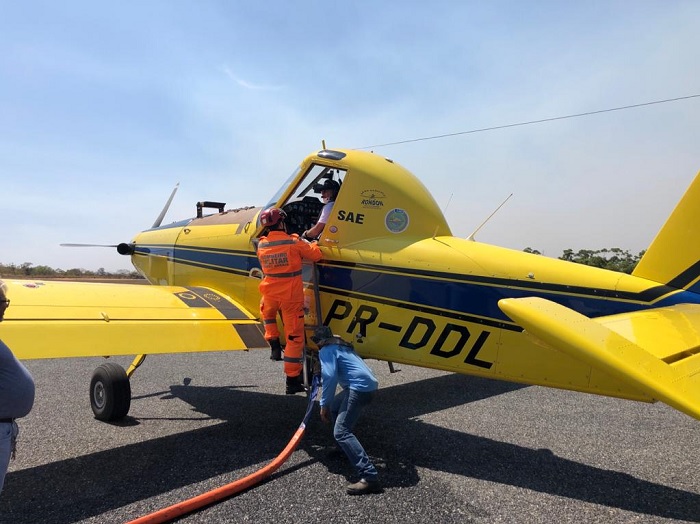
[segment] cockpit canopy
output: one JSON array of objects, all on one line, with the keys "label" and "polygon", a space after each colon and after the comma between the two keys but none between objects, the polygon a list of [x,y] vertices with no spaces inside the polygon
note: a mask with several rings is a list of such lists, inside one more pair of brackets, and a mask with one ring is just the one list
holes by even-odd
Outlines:
[{"label": "cockpit canopy", "polygon": [[[412,239],[451,234],[441,211],[430,194],[420,181],[411,173],[392,161],[369,152],[324,150],[306,158],[264,208],[281,207],[287,214],[287,232],[300,234],[314,226],[324,205],[320,185],[332,181],[338,184],[339,189],[331,215],[319,239],[321,245],[344,246],[374,238],[389,236],[393,239],[403,238]],[[262,228],[258,222],[258,232],[262,234]]]},{"label": "cockpit canopy", "polygon": [[[286,225],[289,233],[301,234],[306,230],[314,226],[325,203],[322,199],[320,186],[327,180],[334,181],[339,185],[339,195],[342,190],[343,179],[346,175],[346,170],[317,164],[313,164],[303,177],[295,184],[295,188],[284,201],[283,205],[279,206],[287,213]],[[266,208],[274,206],[277,201],[272,201]]]}]

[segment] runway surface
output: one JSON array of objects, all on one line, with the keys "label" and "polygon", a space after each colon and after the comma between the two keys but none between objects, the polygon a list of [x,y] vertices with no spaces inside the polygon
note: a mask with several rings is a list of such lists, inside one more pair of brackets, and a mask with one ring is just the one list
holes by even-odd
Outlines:
[{"label": "runway surface", "polygon": [[[263,484],[177,521],[187,523],[236,522],[275,523],[560,523],[700,522],[700,422],[659,403],[653,405],[456,375],[402,365],[393,375],[385,362],[368,361],[380,381],[380,391],[358,424],[357,435],[377,465],[385,488],[382,494],[360,497],[346,496],[345,487],[354,474],[344,457],[327,457],[334,444],[329,428],[319,420],[317,406],[300,446],[287,463]],[[301,421],[308,401],[304,395],[283,395],[282,363],[269,361],[267,351],[150,356],[132,378],[132,406],[126,422],[107,424],[94,420],[87,393],[92,372],[104,359],[69,359],[26,362],[37,384],[37,399],[31,415],[22,420],[18,456],[11,466],[0,501],[0,521],[8,523],[122,523],[241,478],[264,466],[283,449]],[[111,359],[127,366],[131,359]]]}]

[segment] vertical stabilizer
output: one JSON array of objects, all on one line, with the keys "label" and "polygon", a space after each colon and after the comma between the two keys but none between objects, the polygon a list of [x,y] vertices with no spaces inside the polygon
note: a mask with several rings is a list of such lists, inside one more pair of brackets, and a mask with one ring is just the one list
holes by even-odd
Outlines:
[{"label": "vertical stabilizer", "polygon": [[675,287],[700,292],[700,173],[698,173],[688,189],[634,270],[633,275]]}]

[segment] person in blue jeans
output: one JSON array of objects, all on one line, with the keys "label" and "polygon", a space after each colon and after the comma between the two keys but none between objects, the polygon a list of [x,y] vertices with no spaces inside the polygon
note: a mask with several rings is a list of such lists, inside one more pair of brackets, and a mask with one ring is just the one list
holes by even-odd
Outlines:
[{"label": "person in blue jeans", "polygon": [[[328,326],[321,326],[315,330],[312,340],[320,347],[319,358],[321,366],[322,392],[320,403],[320,415],[323,422],[329,423],[333,420],[334,426],[333,434],[337,443],[346,455],[360,477],[359,481],[348,486],[347,491],[348,495],[360,495],[381,492],[381,487],[377,471],[360,442],[352,432],[364,407],[370,403],[378,387],[378,382],[371,370],[356,352],[351,344],[334,335]],[[343,389],[335,395],[338,384]]]}]

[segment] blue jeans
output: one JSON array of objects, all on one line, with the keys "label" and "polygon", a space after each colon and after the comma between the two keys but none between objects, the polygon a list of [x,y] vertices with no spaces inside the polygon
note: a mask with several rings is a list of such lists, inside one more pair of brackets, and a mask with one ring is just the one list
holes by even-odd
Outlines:
[{"label": "blue jeans", "polygon": [[370,481],[377,480],[377,471],[364,449],[352,431],[363,409],[373,398],[375,392],[359,392],[346,388],[336,395],[331,406],[331,413],[335,421],[334,426],[334,437],[338,444],[345,453],[361,478]]},{"label": "blue jeans", "polygon": [[19,431],[16,422],[0,423],[0,493],[2,490],[6,474],[14,447],[14,442]]}]

